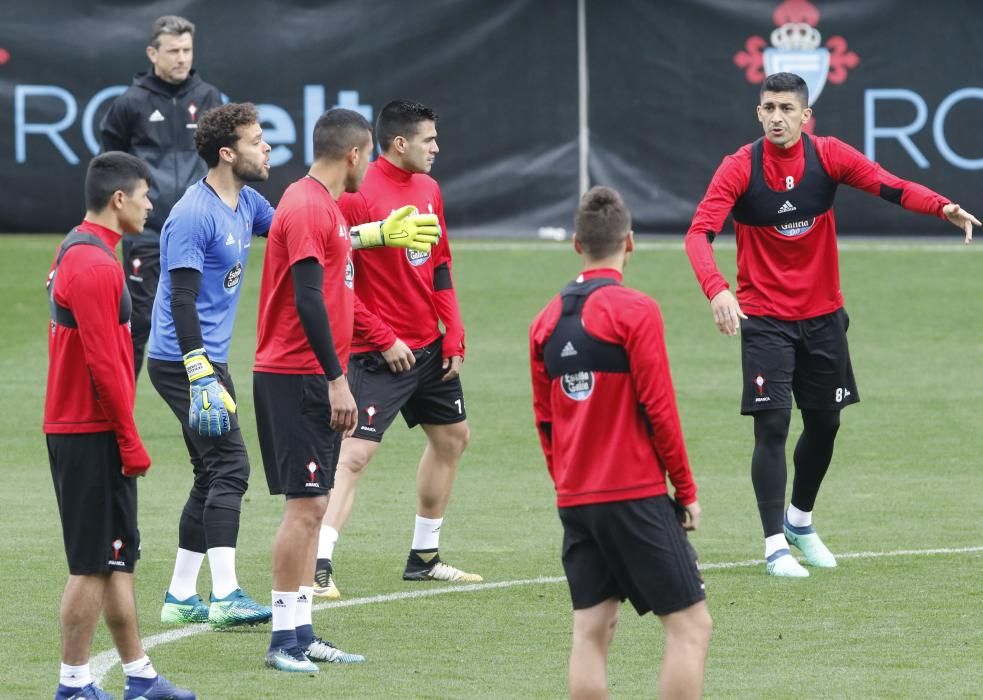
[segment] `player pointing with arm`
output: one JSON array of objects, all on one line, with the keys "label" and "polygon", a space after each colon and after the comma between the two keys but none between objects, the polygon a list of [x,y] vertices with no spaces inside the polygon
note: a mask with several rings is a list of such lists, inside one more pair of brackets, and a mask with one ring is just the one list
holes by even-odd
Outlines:
[{"label": "player pointing with arm", "polygon": [[[834,137],[808,137],[801,129],[811,117],[806,84],[798,75],[779,72],[765,79],[756,113],[765,136],[724,158],[698,207],[686,238],[686,252],[710,305],[717,328],[725,335],[741,334],[743,377],[742,414],[753,415],[755,442],[750,471],[765,537],[766,571],[775,576],[805,577],[809,573],[790,554],[789,543],[799,548],[813,567],[836,567],[836,561],[814,530],[812,514],[818,492],[831,460],[842,408],[859,401],[847,344],[848,319],[841,295],[833,202],[837,186],[842,183],[880,197],[909,210],[946,219],[963,231],[966,244],[980,221],[957,205],[923,186],[896,177]],[[711,243],[731,213],[735,222],[737,249],[737,292],[735,297],[714,262]],[[793,396],[802,414],[803,430],[794,452],[795,471],[790,507],[785,511],[786,468],[785,453]]]}]

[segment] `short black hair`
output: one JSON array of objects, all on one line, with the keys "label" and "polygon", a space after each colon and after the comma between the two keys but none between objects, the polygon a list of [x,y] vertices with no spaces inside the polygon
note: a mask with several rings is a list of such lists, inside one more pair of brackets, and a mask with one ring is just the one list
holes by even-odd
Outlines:
[{"label": "short black hair", "polygon": [[219,150],[224,147],[234,147],[239,138],[236,130],[240,127],[260,122],[257,110],[253,103],[228,103],[208,110],[200,119],[194,135],[194,142],[197,151],[210,169],[216,167],[220,161]]},{"label": "short black hair", "polygon": [[589,258],[598,259],[604,258],[617,252],[631,229],[631,216],[627,206],[618,192],[612,188],[603,186],[595,186],[583,195],[575,216],[575,234],[585,255]]},{"label": "short black hair", "polygon": [[387,151],[396,136],[410,137],[415,134],[420,123],[427,121],[438,122],[438,116],[433,109],[420,103],[407,100],[395,100],[386,104],[379,113],[376,123],[376,139],[382,151]]},{"label": "short black hair", "polygon": [[759,95],[762,96],[766,92],[785,92],[794,93],[801,101],[804,107],[808,107],[809,103],[809,98],[808,87],[805,81],[799,76],[793,73],[785,72],[781,72],[767,76],[763,82]]},{"label": "short black hair", "polygon": [[367,137],[371,140],[371,124],[358,112],[342,108],[333,108],[323,113],[316,122],[313,135],[313,154],[315,160],[323,159],[333,161],[342,159],[352,148],[364,146]]},{"label": "short black hair", "polygon": [[128,195],[132,195],[141,180],[146,181],[148,188],[152,181],[150,168],[145,162],[130,154],[119,151],[111,151],[94,157],[90,162],[87,169],[84,189],[85,193],[85,203],[87,211],[100,212],[106,209],[116,191],[121,191]]}]

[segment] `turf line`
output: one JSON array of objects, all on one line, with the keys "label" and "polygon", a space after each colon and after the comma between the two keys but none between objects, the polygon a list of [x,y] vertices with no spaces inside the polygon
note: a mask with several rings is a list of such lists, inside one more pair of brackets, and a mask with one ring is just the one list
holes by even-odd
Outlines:
[{"label": "turf line", "polygon": [[[464,593],[529,585],[560,583],[566,581],[565,577],[538,577],[528,579],[459,585],[400,592],[317,604],[312,607],[314,611],[401,601],[454,593]],[[856,552],[835,555],[838,560],[864,559],[909,556],[925,556],[951,554],[966,554],[983,552],[983,545],[958,548],[911,549],[882,552]],[[143,640],[144,649],[148,651],[157,646],[177,641],[190,636],[213,631],[208,624],[195,624],[153,635]],[[115,648],[99,653],[90,659],[90,666],[93,679],[98,686],[105,677],[120,661]],[[762,559],[729,562],[703,563],[701,567],[703,571],[731,569],[758,566],[765,563]]]},{"label": "turf line", "polygon": [[[963,254],[983,251],[980,245],[965,245],[957,237],[945,239],[940,236],[938,242],[906,242],[894,240],[881,241],[838,241],[838,250],[846,252],[899,252],[956,253]],[[469,251],[514,252],[561,252],[567,254],[571,253],[571,241],[554,242],[538,241],[483,241],[471,239],[459,239],[454,242],[454,250]],[[634,250],[639,251],[684,251],[684,244],[681,238],[679,240],[635,241]],[[714,241],[715,250],[735,250],[736,246],[733,240],[725,240]]]}]

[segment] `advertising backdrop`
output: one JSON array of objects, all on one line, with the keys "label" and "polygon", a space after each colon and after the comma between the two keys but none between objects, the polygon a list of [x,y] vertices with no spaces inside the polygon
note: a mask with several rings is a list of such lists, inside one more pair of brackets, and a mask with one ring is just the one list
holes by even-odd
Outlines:
[{"label": "advertising backdrop", "polygon": [[[242,0],[233,6],[203,1],[95,4],[41,0],[4,9],[0,35],[0,232],[61,231],[79,221],[84,167],[98,148],[98,125],[108,106],[137,73],[150,67],[144,54],[151,22],[161,14],[178,13],[196,22],[195,69],[229,99],[259,104],[267,141],[273,146],[273,175],[260,188],[275,204],[286,185],[307,171],[312,125],[322,110],[341,104],[371,117],[391,98],[410,98],[429,104],[439,112],[439,155],[432,174],[442,182],[449,224],[456,235],[532,236],[543,227],[569,227],[582,183],[612,185],[624,193],[633,210],[637,232],[682,233],[721,158],[761,135],[754,111],[763,74],[785,69],[804,75],[812,91],[815,134],[838,136],[901,177],[916,180],[979,212],[983,180],[983,4],[975,0],[902,1],[652,0],[391,0],[271,3]],[[836,208],[841,232],[890,234],[942,231],[934,223],[843,187]]]}]

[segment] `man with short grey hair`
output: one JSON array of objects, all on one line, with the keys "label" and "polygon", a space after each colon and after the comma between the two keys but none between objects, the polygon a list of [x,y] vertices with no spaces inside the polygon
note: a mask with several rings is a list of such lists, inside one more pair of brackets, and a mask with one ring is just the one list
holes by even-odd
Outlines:
[{"label": "man with short grey hair", "polygon": [[150,329],[150,317],[160,273],[159,248],[160,231],[172,207],[189,186],[204,176],[207,168],[196,152],[193,139],[198,120],[205,111],[222,104],[222,96],[218,89],[202,80],[192,68],[195,25],[183,17],[168,14],[154,21],[146,54],[153,68],[136,75],[128,89],[114,101],[100,125],[102,151],[123,151],[137,156],[150,166],[154,178],[150,197],[155,205],[142,234],[125,239],[123,245],[124,269],[133,303],[132,326],[135,374],[139,374]]}]

